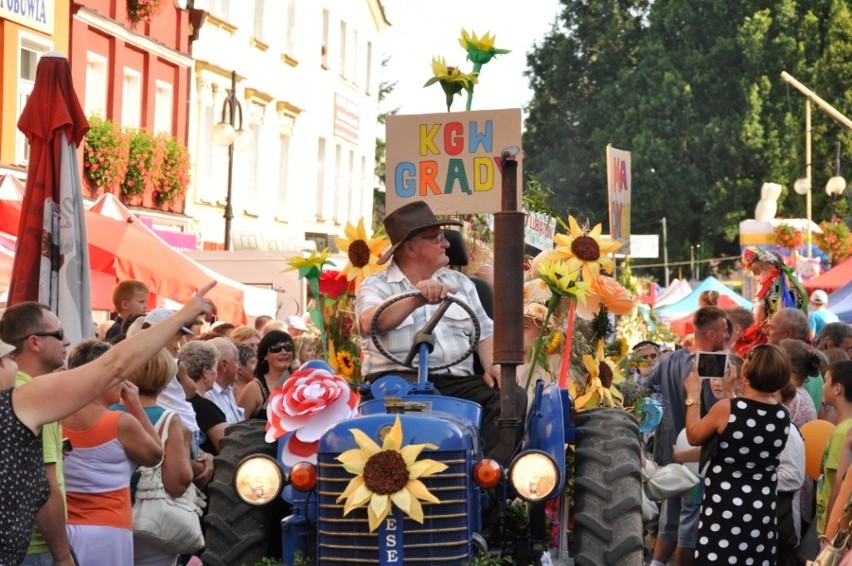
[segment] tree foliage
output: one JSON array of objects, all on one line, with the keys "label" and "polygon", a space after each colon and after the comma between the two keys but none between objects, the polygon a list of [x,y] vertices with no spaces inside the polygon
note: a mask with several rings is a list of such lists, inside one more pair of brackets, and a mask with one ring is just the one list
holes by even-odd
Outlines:
[{"label": "tree foliage", "polygon": [[[672,0],[563,0],[559,18],[545,38],[528,55],[528,73],[534,94],[528,110],[524,139],[525,169],[554,190],[555,205],[562,213],[607,224],[605,145],[632,151],[632,233],[660,233],[660,218],[667,217],[669,258],[673,261],[688,259],[691,245],[700,244],[702,257],[739,256],[738,222],[753,217],[763,182],[774,181],[786,187],[778,205],[778,217],[804,217],[804,199],[792,190],[793,180],[804,175],[804,96],[780,78],[785,70],[845,115],[852,115],[852,20],[845,0],[758,0],[691,2]],[[841,142],[843,163],[852,155],[852,133],[816,105],[812,105],[813,218],[817,221],[830,215],[831,205],[822,188],[834,169],[834,142]]]}]

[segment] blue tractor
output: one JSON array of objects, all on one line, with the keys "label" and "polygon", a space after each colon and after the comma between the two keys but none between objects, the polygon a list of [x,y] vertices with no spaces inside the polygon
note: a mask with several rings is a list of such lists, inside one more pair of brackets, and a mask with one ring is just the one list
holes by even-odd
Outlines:
[{"label": "blue tractor", "polygon": [[[280,463],[280,447],[265,443],[263,422],[245,422],[230,427],[216,459],[214,478],[209,487],[209,511],[205,518],[207,546],[201,560],[212,566],[250,565],[266,556],[279,556],[290,566],[301,556],[315,565],[389,564],[466,565],[482,553],[509,558],[517,565],[537,564],[550,534],[546,530],[544,502],[562,496],[566,483],[566,446],[575,445],[573,557],[575,565],[641,565],[643,560],[639,431],[636,420],[622,409],[595,409],[575,414],[568,390],[537,383],[525,423],[523,439],[504,463],[483,457],[478,431],[483,414],[479,404],[436,394],[428,380],[428,355],[431,330],[452,302],[471,313],[470,356],[479,340],[478,323],[469,306],[450,296],[422,333],[405,361],[385,351],[374,331],[372,338],[380,352],[399,364],[410,366],[418,359],[418,380],[412,384],[401,376],[387,375],[364,387],[364,397],[373,397],[361,405],[359,416],[335,424],[321,437],[316,464],[301,463],[289,468]],[[355,476],[340,461],[341,454],[359,448],[355,435],[364,435],[380,447],[395,426],[401,426],[401,446],[426,445],[419,457],[439,463],[442,470],[421,479],[434,500],[422,503],[423,521],[412,519],[396,505],[373,529],[366,504],[345,512],[344,495]],[[508,502],[523,501],[528,521],[521,527],[507,519]],[[385,308],[412,293],[390,297],[376,311],[374,322]],[[393,484],[392,464],[377,470]]]}]

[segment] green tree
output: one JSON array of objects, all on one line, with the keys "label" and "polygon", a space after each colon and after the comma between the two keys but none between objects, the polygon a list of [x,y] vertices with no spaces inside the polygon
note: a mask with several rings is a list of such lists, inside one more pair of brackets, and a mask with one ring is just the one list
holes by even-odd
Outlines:
[{"label": "green tree", "polygon": [[[789,188],[804,171],[804,97],[784,83],[779,74],[786,70],[818,93],[836,93],[833,104],[841,105],[852,87],[852,23],[844,0],[756,0],[686,3],[676,0],[617,2],[564,0],[560,21],[527,58],[534,93],[524,138],[525,169],[553,188],[558,209],[607,225],[605,145],[632,151],[632,224],[634,233],[658,233],[660,217],[667,216],[669,258],[673,261],[688,259],[691,245],[700,244],[702,257],[739,256],[738,223],[752,216],[763,182],[776,181],[786,188],[779,202],[779,216],[803,216],[803,199]],[[840,139],[845,155],[852,155],[850,134],[820,110],[813,110],[814,219],[822,218],[829,201],[821,189],[831,172],[834,141]]]}]

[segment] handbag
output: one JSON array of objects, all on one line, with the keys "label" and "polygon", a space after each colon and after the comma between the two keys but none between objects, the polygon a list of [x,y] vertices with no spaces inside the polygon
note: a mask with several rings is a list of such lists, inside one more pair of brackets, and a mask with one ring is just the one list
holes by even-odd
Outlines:
[{"label": "handbag", "polygon": [[838,529],[834,536],[832,541],[824,547],[817,556],[815,560],[806,562],[806,566],[838,566],[850,547],[850,520],[852,520],[852,497],[847,502],[842,516],[838,520]]},{"label": "handbag", "polygon": [[[133,524],[134,538],[139,539],[166,552],[177,555],[194,553],[205,546],[200,517],[206,504],[205,497],[192,482],[180,497],[174,498],[165,490],[162,480],[162,461],[154,467],[139,466],[141,476],[137,486],[133,511]],[[168,439],[170,422],[175,415],[173,411],[166,411],[158,421],[157,426],[164,448]]]},{"label": "handbag", "polygon": [[647,459],[643,474],[644,488],[648,498],[654,501],[660,501],[686,493],[699,483],[699,478],[684,465],[677,463],[671,463],[661,467],[652,461]]}]

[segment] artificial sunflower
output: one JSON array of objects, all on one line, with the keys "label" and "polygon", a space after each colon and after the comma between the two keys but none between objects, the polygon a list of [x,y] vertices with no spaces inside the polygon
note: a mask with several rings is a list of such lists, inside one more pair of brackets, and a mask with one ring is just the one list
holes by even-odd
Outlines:
[{"label": "artificial sunflower", "polygon": [[599,407],[615,407],[623,405],[623,396],[619,390],[611,386],[623,382],[623,377],[615,363],[605,356],[603,340],[600,340],[594,357],[587,354],[583,355],[583,363],[589,375],[583,395],[576,399],[575,406],[577,410]]},{"label": "artificial sunflower", "polygon": [[496,55],[509,53],[510,50],[494,48],[496,37],[487,32],[480,38],[473,32],[469,33],[462,28],[459,42],[462,48],[467,52],[469,60],[475,64],[474,70],[478,71],[480,66],[487,63]]},{"label": "artificial sunflower", "polygon": [[287,263],[290,267],[284,271],[298,270],[299,276],[303,278],[318,278],[322,270],[323,266],[330,263],[329,258],[330,252],[328,248],[324,248],[318,252],[311,252],[307,257],[295,256],[288,259]]},{"label": "artificial sunflower", "polygon": [[335,242],[338,248],[348,255],[348,262],[341,271],[339,277],[346,276],[348,281],[355,281],[355,290],[365,277],[381,271],[388,266],[378,264],[377,262],[382,252],[389,244],[388,239],[382,235],[375,235],[371,238],[367,237],[363,218],[360,218],[357,228],[348,222],[344,230],[346,238],[336,237]]},{"label": "artificial sunflower", "polygon": [[390,511],[392,502],[411,518],[423,524],[424,516],[420,501],[440,502],[419,479],[441,472],[448,467],[444,464],[430,459],[416,460],[424,448],[435,450],[437,446],[430,444],[413,444],[402,447],[402,426],[398,415],[381,448],[361,430],[352,428],[351,432],[359,448],[345,451],[336,458],[347,471],[355,475],[341,495],[337,498],[337,502],[345,500],[344,517],[354,509],[367,505],[370,532],[375,531]]},{"label": "artificial sunflower", "polygon": [[602,268],[610,274],[613,270],[613,259],[607,255],[621,247],[621,243],[614,240],[601,240],[601,223],[590,230],[586,227],[581,228],[573,216],[569,216],[569,234],[558,234],[553,238],[556,245],[554,259],[564,259],[570,272],[582,269],[583,280],[589,282],[595,281],[598,277]]},{"label": "artificial sunflower", "polygon": [[432,64],[433,77],[428,80],[424,85],[425,88],[439,82],[444,92],[448,112],[450,111],[454,96],[465,90],[472,92],[473,86],[478,82],[477,73],[463,73],[459,68],[447,65],[443,57],[433,57]]},{"label": "artificial sunflower", "polygon": [[586,301],[586,295],[590,288],[591,283],[587,281],[578,279],[579,272],[575,269],[572,270],[567,262],[561,261],[553,261],[547,260],[540,265],[539,270],[539,277],[550,289],[554,296],[565,297],[574,297],[580,304],[585,305]]},{"label": "artificial sunflower", "polygon": [[351,378],[355,369],[355,363],[352,354],[349,352],[344,350],[336,353],[337,368],[335,369],[344,377]]}]

